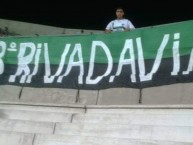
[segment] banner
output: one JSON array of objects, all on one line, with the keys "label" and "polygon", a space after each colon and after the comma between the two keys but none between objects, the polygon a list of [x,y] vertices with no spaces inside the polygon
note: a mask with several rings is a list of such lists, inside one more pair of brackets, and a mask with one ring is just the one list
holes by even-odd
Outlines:
[{"label": "banner", "polygon": [[142,88],[169,84],[189,82],[193,82],[193,21],[182,22],[150,27],[142,28],[127,32],[119,32],[108,34],[79,35],[67,36],[49,36],[27,37],[6,37],[0,38],[0,85],[16,85],[30,87],[51,87],[81,89],[104,89],[114,87],[121,87]]}]

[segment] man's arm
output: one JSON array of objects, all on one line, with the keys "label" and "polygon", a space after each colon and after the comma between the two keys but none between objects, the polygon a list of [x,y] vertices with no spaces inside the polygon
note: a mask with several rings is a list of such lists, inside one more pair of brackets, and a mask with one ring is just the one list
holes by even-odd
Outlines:
[{"label": "man's arm", "polygon": [[127,20],[127,29],[126,27],[125,31],[130,31],[135,29],[135,27],[130,20]]},{"label": "man's arm", "polygon": [[111,33],[112,25],[112,21],[106,26],[105,31],[105,33]]}]

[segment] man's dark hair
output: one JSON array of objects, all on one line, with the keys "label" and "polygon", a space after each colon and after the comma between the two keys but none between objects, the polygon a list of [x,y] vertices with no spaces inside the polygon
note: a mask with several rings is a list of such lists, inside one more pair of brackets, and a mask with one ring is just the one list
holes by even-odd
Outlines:
[{"label": "man's dark hair", "polygon": [[120,6],[118,8],[117,6],[115,10],[122,9],[124,13],[124,8]]}]

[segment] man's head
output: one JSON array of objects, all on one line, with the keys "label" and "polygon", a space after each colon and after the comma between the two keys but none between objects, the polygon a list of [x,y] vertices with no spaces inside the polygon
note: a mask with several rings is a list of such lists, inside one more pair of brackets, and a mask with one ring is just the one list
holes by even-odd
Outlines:
[{"label": "man's head", "polygon": [[122,19],[124,16],[124,12],[123,8],[119,7],[117,8],[116,9],[116,15],[117,19]]}]

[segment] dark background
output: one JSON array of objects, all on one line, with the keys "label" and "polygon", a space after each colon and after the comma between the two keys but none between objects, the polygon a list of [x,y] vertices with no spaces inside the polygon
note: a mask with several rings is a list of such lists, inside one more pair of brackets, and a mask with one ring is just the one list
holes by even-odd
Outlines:
[{"label": "dark background", "polygon": [[8,1],[1,3],[0,10],[0,18],[5,19],[15,20],[27,22],[61,27],[66,28],[85,29],[104,30],[107,24],[110,21],[115,18],[115,8],[119,6],[124,7],[125,11],[126,18],[130,19],[136,28],[177,22],[189,20],[193,20],[193,6],[191,0],[128,0],[110,0],[112,1],[98,0],[99,1],[93,0],[87,1],[81,0],[77,1],[73,0],[66,1],[58,0],[50,1],[25,1],[21,2],[17,1]]}]

